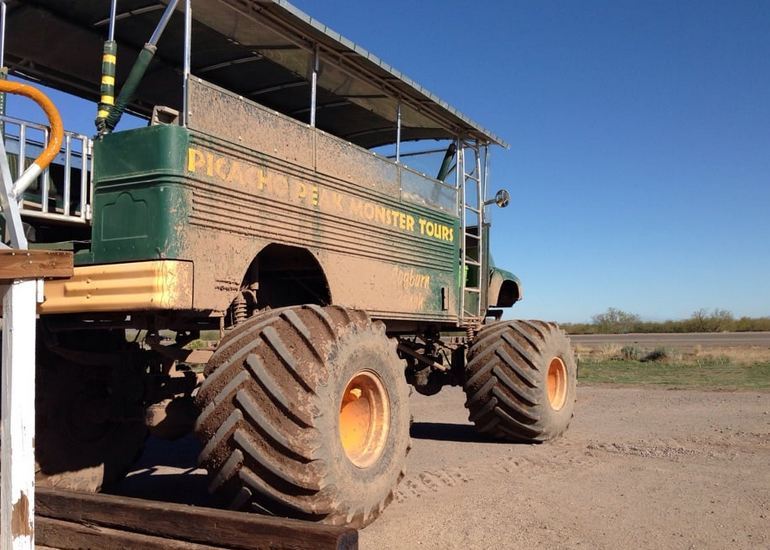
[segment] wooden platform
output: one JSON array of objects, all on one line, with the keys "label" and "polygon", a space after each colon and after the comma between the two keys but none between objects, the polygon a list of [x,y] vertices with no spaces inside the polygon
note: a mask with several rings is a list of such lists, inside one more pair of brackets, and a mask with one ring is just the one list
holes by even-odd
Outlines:
[{"label": "wooden platform", "polygon": [[246,513],[100,494],[88,494],[38,487],[36,493],[35,539],[38,546],[61,549],[77,549],[90,548],[104,550],[140,549],[153,550],[272,549],[311,550],[338,549],[353,550],[358,548],[358,532],[353,529]]},{"label": "wooden platform", "polygon": [[35,250],[0,249],[0,281],[6,281],[23,279],[68,278],[74,274],[73,264],[73,252],[65,251]]}]

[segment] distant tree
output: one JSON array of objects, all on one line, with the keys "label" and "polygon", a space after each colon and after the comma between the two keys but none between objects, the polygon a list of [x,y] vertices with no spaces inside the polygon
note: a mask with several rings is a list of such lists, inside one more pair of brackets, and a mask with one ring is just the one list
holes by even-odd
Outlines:
[{"label": "distant tree", "polygon": [[625,333],[632,332],[641,321],[639,316],[616,308],[610,307],[606,312],[592,316],[593,323],[599,333]]},{"label": "distant tree", "polygon": [[735,324],[735,319],[730,311],[722,309],[715,309],[710,312],[705,308],[701,308],[693,313],[690,318],[686,323],[688,330],[692,332],[717,332],[731,330]]},{"label": "distant tree", "polygon": [[750,331],[770,331],[770,317],[743,317],[736,319],[730,311],[723,309],[710,310],[703,308],[695,311],[688,319],[659,321],[641,321],[637,315],[628,313],[615,308],[609,308],[605,313],[594,315],[591,323],[563,323],[562,327],[570,334],[625,333],[631,332],[652,333],[716,332],[731,331],[741,332]]}]

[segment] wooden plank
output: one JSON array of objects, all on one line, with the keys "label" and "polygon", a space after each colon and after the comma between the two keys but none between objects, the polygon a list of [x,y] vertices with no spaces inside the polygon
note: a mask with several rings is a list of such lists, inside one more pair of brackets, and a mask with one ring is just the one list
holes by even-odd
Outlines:
[{"label": "wooden plank", "polygon": [[91,524],[153,536],[231,549],[247,550],[267,548],[274,549],[310,550],[337,549],[353,550],[358,548],[358,532],[353,529],[254,514],[99,494],[86,494],[40,487],[37,491],[37,516],[78,523]]},{"label": "wooden plank", "polygon": [[0,457],[0,503],[0,546],[5,550],[18,550],[34,548],[34,522],[35,498],[34,491],[35,471],[34,448],[35,424],[35,339],[37,280],[15,281],[3,288],[2,379],[2,421]]},{"label": "wooden plank", "polygon": [[38,542],[43,545],[47,545],[58,550],[83,549],[116,550],[140,549],[145,550],[218,550],[218,547],[175,541],[163,538],[117,530],[95,525],[86,525],[38,516],[36,528],[36,537]]},{"label": "wooden plank", "polygon": [[69,278],[74,274],[73,259],[73,253],[66,251],[34,250],[0,249],[0,280],[52,278]]}]

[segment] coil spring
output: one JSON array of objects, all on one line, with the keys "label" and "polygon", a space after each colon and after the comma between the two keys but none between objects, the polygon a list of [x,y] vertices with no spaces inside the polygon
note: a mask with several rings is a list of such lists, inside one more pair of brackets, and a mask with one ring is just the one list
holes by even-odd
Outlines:
[{"label": "coil spring", "polygon": [[233,303],[233,324],[237,325],[244,321],[248,318],[248,308],[247,303],[245,299],[240,293]]}]

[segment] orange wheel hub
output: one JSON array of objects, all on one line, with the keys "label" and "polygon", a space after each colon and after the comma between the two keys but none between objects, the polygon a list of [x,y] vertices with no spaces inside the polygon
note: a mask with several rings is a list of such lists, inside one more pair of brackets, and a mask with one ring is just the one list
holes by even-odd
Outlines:
[{"label": "orange wheel hub", "polygon": [[558,357],[553,357],[549,363],[547,375],[547,390],[548,400],[551,408],[558,411],[564,406],[566,400],[567,388],[567,369],[562,359]]},{"label": "orange wheel hub", "polygon": [[349,460],[358,468],[365,468],[374,463],[381,454],[387,438],[389,427],[389,400],[388,395],[379,377],[373,372],[364,370],[354,375],[346,385],[342,398],[339,415],[339,431],[342,445]]}]

